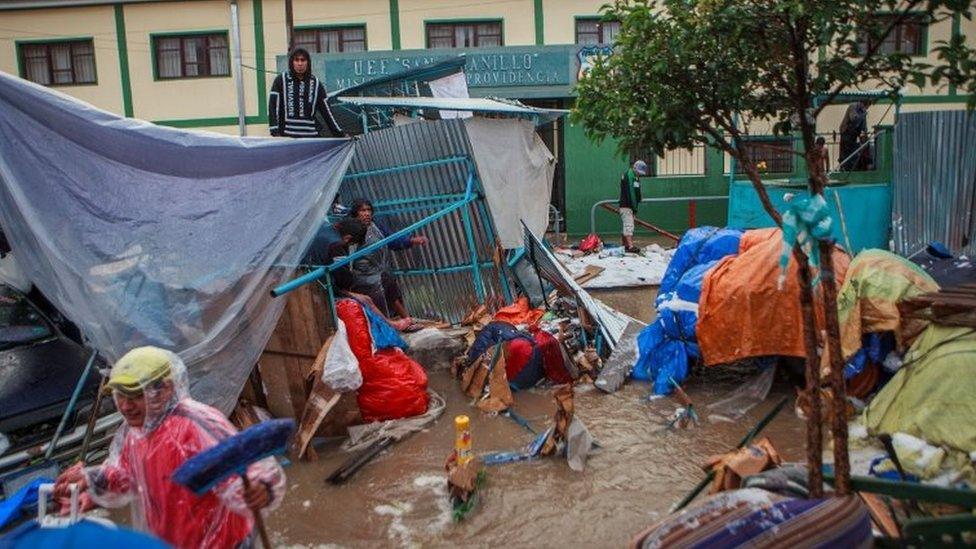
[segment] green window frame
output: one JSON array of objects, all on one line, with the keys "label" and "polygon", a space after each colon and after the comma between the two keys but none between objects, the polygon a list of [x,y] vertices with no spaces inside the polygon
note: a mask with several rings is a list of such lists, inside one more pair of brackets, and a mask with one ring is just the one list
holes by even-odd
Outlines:
[{"label": "green window frame", "polygon": [[150,34],[153,75],[155,80],[174,80],[208,78],[222,78],[231,76],[230,49],[229,33],[226,29]]},{"label": "green window frame", "polygon": [[306,26],[294,27],[293,40],[295,47],[303,47],[312,53],[368,52],[367,27],[365,23],[353,24]]},{"label": "green window frame", "polygon": [[98,85],[97,66],[93,37],[73,37],[53,40],[48,39],[16,41],[16,50],[19,73],[22,78],[49,87]]},{"label": "green window frame", "polygon": [[[928,55],[928,38],[930,21],[926,15],[921,13],[909,14],[907,18],[895,26],[887,38],[882,42],[878,52],[884,54],[903,53],[913,57],[923,57]],[[883,27],[899,14],[883,12],[874,14],[872,26]],[[865,29],[859,33],[858,42],[858,51],[864,53],[872,42]]]},{"label": "green window frame", "polygon": [[609,45],[614,43],[616,35],[620,31],[621,21],[606,19],[600,16],[576,16],[574,22],[574,36],[575,44],[580,45]]},{"label": "green window frame", "polygon": [[495,47],[504,46],[504,27],[502,19],[477,19],[473,20],[441,20],[425,21],[425,43],[427,48],[462,48]]}]

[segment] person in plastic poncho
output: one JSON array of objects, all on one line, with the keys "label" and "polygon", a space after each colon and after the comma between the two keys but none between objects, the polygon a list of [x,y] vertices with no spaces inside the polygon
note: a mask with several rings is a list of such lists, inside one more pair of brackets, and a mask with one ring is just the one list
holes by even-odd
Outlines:
[{"label": "person in plastic poncho", "polygon": [[69,494],[71,482],[88,491],[94,503],[106,507],[119,507],[131,503],[134,527],[151,533],[178,548],[231,548],[252,546],[253,509],[277,507],[284,495],[285,477],[281,468],[273,458],[266,458],[251,465],[247,472],[252,488],[246,492],[238,476],[232,476],[200,497],[171,480],[172,473],[187,460],[237,432],[218,410],[189,398],[186,367],[175,353],[152,347],[141,347],[128,352],[112,368],[108,384],[124,423],[115,434],[108,459],[100,466],[84,468],[80,462],[62,473],[57,480],[55,495]]}]

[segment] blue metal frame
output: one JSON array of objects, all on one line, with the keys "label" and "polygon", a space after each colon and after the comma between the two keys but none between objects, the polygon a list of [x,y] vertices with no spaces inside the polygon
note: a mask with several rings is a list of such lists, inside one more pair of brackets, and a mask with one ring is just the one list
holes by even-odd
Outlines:
[{"label": "blue metal frame", "polygon": [[[489,240],[494,241],[495,236],[481,192],[476,168],[469,156],[455,156],[430,161],[345,175],[344,180],[349,180],[463,162],[467,168],[464,194],[444,194],[386,201],[374,204],[376,215],[391,215],[409,211],[439,209],[422,219],[381,239],[329,265],[317,266],[307,273],[278,286],[271,291],[272,296],[280,297],[306,284],[318,281],[328,292],[333,318],[335,314],[335,295],[330,273],[359,259],[456,211],[461,210],[461,217],[469,250],[470,263],[454,266],[425,269],[401,270],[393,273],[403,276],[457,272],[470,269],[479,303],[485,301],[487,293],[482,275],[482,268],[497,267],[493,262],[479,262],[473,226],[472,214],[469,204],[476,203],[483,218],[483,228]],[[512,300],[511,290],[503,270],[497,269],[502,289],[506,299]]]}]

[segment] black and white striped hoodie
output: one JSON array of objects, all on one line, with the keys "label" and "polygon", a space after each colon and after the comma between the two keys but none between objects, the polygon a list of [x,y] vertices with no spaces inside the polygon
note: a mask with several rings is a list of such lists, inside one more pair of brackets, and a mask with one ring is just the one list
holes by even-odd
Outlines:
[{"label": "black and white striped hoodie", "polygon": [[[303,77],[299,77],[290,68],[277,76],[272,86],[269,96],[269,128],[271,135],[297,138],[318,137],[323,134],[315,117],[316,110],[321,114],[333,136],[340,137],[345,135],[332,113],[327,101],[326,89],[319,79],[307,71]],[[295,51],[291,57],[295,56],[300,51]]]}]

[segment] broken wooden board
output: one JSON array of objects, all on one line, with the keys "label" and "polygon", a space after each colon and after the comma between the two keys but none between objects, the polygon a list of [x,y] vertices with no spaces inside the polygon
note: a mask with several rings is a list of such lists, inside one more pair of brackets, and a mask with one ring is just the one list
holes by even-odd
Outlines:
[{"label": "broken wooden board", "polygon": [[314,364],[315,359],[332,329],[328,305],[322,291],[313,285],[306,285],[288,294],[286,305],[278,324],[258,362],[258,368],[263,384],[269,412],[275,417],[301,418],[305,407],[309,386],[306,380]]}]

